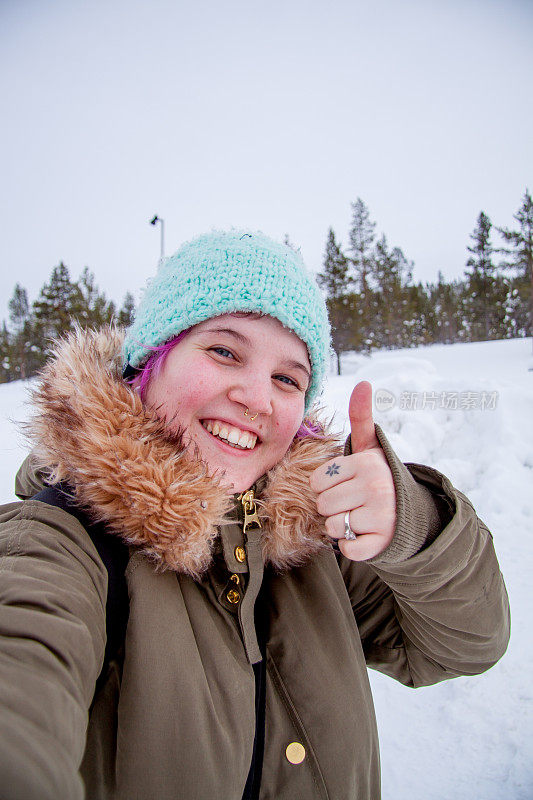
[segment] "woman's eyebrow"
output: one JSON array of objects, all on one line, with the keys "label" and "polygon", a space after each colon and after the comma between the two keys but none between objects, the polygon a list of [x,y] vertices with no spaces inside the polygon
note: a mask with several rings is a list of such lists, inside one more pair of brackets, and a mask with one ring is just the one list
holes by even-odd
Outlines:
[{"label": "woman's eyebrow", "polygon": [[288,360],[283,362],[283,366],[285,366],[290,369],[298,369],[304,372],[310,382],[311,376],[309,369],[305,365],[298,361],[292,360]]},{"label": "woman's eyebrow", "polygon": [[242,344],[247,346],[251,346],[251,341],[243,334],[233,329],[229,328],[215,326],[213,327],[203,328],[202,332],[213,333],[219,333],[226,334],[231,336],[235,339]]}]

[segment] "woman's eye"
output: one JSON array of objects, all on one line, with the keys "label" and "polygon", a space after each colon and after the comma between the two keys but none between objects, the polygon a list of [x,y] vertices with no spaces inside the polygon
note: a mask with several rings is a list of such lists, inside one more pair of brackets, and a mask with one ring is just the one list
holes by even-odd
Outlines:
[{"label": "woman's eye", "polygon": [[293,386],[296,388],[300,388],[297,382],[293,379],[285,375],[278,375],[274,377],[279,381],[288,385]]},{"label": "woman's eye", "polygon": [[234,358],[233,354],[229,350],[225,348],[220,346],[217,346],[210,349],[221,356],[225,358]]}]

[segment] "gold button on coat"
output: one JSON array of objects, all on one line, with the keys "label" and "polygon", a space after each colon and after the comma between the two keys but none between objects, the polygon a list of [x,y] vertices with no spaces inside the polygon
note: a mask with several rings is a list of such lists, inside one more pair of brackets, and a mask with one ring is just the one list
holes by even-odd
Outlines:
[{"label": "gold button on coat", "polygon": [[240,595],[239,592],[233,589],[231,589],[227,592],[226,597],[227,599],[230,603],[235,604],[239,603],[240,599]]},{"label": "gold button on coat", "polygon": [[298,764],[302,763],[306,755],[304,746],[298,742],[292,742],[287,746],[286,751],[286,757],[289,762],[293,764]]},{"label": "gold button on coat", "polygon": [[240,563],[244,563],[246,559],[246,553],[244,547],[240,546],[236,546],[238,547],[235,547],[234,553],[236,560]]}]

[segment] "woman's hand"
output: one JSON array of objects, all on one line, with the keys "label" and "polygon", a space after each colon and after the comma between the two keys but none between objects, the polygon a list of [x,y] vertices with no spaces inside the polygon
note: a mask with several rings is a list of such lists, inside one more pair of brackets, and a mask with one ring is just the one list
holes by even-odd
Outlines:
[{"label": "woman's hand", "polygon": [[[341,552],[349,559],[359,561],[371,558],[382,552],[392,541],[396,523],[396,499],[392,474],[376,436],[372,414],[372,386],[365,381],[357,384],[352,393],[349,404],[352,455],[332,459],[315,470],[310,479],[311,487],[317,494],[316,502],[319,513],[326,517],[325,527],[328,535],[338,540]],[[349,526],[357,538],[350,540],[345,538],[345,513],[349,511]]]}]

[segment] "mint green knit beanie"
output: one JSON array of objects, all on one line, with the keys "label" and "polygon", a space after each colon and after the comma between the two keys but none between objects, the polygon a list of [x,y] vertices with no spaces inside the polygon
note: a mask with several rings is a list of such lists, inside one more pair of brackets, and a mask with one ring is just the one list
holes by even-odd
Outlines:
[{"label": "mint green knit beanie", "polygon": [[272,316],[294,332],[306,344],[312,369],[311,381],[306,394],[306,413],[319,394],[328,361],[330,342],[330,330],[325,302],[313,276],[307,270],[300,255],[289,246],[275,242],[260,232],[232,230],[207,233],[184,244],[175,254],[161,262],[157,274],[148,283],[132,324],[127,331],[124,344],[125,370],[141,367],[151,354],[149,348],[163,344],[194,325],[217,316],[234,312],[257,312]]}]

